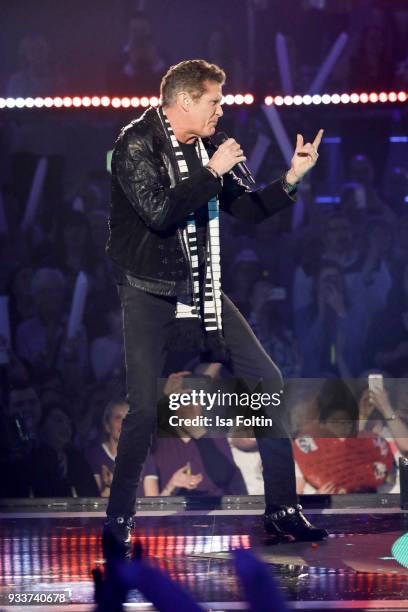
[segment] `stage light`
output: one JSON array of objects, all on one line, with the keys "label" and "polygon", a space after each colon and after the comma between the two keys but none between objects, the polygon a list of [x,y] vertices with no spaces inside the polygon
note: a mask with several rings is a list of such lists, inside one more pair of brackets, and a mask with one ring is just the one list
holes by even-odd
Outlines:
[{"label": "stage light", "polygon": [[[31,108],[73,107],[77,108],[104,107],[120,108],[139,107],[147,108],[148,106],[157,107],[160,103],[160,98],[156,96],[130,97],[118,97],[98,96],[89,96],[60,97],[12,98],[0,98],[0,108],[16,109]],[[408,92],[403,91],[397,92],[388,92],[382,91],[378,93],[374,92],[359,94],[355,92],[338,94],[338,93],[331,94],[297,95],[273,96],[269,95],[264,98],[264,104],[268,106],[274,104],[278,106],[334,104],[381,103],[404,103],[408,101]],[[255,100],[253,94],[248,93],[244,94],[228,94],[222,97],[221,104],[234,105],[253,104]]]}]

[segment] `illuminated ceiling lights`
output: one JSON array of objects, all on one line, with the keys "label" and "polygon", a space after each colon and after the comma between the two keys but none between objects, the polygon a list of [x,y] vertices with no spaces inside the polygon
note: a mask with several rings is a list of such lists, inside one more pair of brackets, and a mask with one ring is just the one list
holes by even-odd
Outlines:
[{"label": "illuminated ceiling lights", "polygon": [[[127,108],[146,108],[150,106],[157,107],[160,103],[160,99],[155,96],[149,97],[145,96],[139,97],[119,97],[97,96],[72,96],[56,97],[0,98],[0,109],[47,108],[98,108],[102,107],[118,109]],[[408,93],[403,91],[397,92],[387,92],[329,94],[272,96],[266,96],[264,100],[265,105],[285,106],[345,104],[363,104],[404,103],[408,101]],[[226,105],[252,105],[256,101],[253,94],[247,93],[245,94],[228,94],[223,97],[222,103]]]},{"label": "illuminated ceiling lights", "polygon": [[408,93],[403,91],[398,92],[364,93],[353,93],[313,95],[277,96],[266,96],[264,100],[265,105],[269,106],[273,105],[280,106],[292,106],[309,105],[348,104],[400,102],[405,103],[408,99]]}]

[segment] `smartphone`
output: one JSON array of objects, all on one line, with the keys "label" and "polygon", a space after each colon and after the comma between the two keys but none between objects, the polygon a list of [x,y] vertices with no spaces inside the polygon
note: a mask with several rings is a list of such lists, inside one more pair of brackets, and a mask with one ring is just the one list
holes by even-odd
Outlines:
[{"label": "smartphone", "polygon": [[384,389],[384,378],[382,374],[369,374],[368,377],[368,386],[369,390],[373,392],[378,391],[383,391]]}]

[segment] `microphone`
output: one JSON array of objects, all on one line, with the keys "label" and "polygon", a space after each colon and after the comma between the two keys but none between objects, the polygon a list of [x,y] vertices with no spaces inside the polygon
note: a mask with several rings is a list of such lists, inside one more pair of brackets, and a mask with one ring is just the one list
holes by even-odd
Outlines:
[{"label": "microphone", "polygon": [[[257,185],[248,167],[245,162],[240,162],[235,165],[238,170],[244,180],[245,180],[253,186]],[[214,145],[217,148],[229,138],[225,132],[219,132],[210,140]]]}]

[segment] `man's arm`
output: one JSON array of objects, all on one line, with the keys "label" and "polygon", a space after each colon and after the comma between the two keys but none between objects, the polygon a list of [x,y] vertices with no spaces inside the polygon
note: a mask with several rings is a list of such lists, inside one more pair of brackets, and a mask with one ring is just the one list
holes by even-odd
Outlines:
[{"label": "man's arm", "polygon": [[264,188],[251,193],[236,176],[231,172],[224,174],[224,188],[220,198],[222,209],[243,221],[257,223],[276,213],[292,204],[295,200],[296,186],[303,176],[313,168],[318,158],[318,150],[324,131],[320,129],[313,142],[304,144],[303,136],[298,134],[294,153],[291,162],[291,167],[281,179],[274,181]]},{"label": "man's arm", "polygon": [[251,191],[235,176],[233,172],[224,175],[224,187],[220,196],[220,209],[243,221],[251,223],[258,223],[264,220],[283,209],[293,204],[295,200],[296,189],[289,194],[285,188],[282,179],[275,180],[264,188],[255,191]]},{"label": "man's arm", "polygon": [[221,181],[204,167],[196,171],[188,178],[173,187],[164,187],[168,179],[165,169],[161,167],[159,160],[146,145],[143,138],[136,134],[125,133],[118,142],[115,148],[112,161],[112,169],[126,197],[133,207],[149,228],[158,231],[162,231],[183,221],[191,213],[204,205],[222,189]]}]

